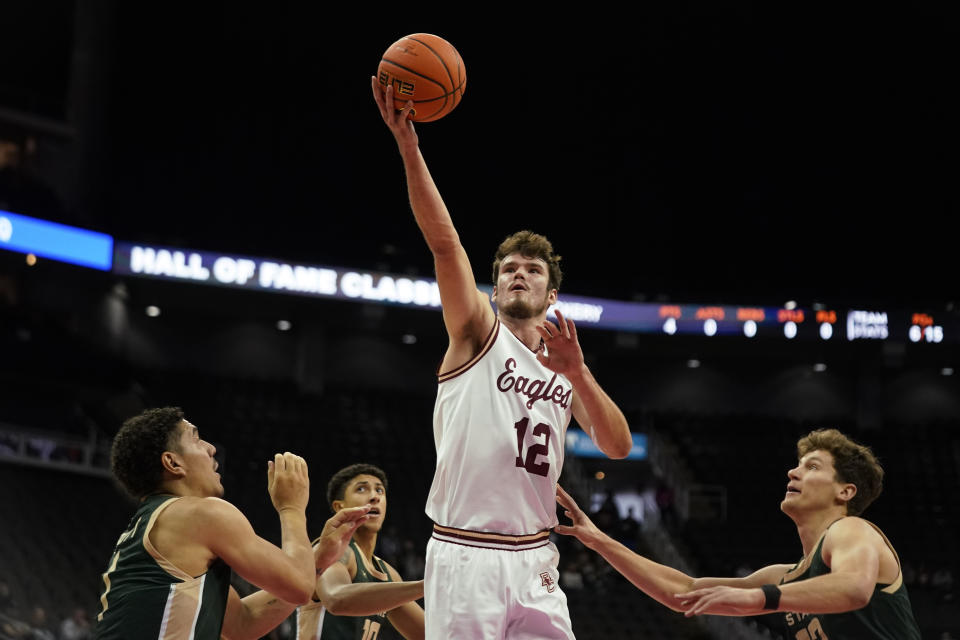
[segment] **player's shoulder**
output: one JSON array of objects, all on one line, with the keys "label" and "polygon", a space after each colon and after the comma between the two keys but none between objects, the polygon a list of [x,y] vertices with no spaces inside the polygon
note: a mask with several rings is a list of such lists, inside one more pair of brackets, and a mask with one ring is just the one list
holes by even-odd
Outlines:
[{"label": "player's shoulder", "polygon": [[827,530],[824,541],[824,547],[830,547],[837,544],[844,544],[867,541],[883,543],[883,535],[875,524],[863,518],[856,516],[846,516],[833,523]]},{"label": "player's shoulder", "polygon": [[183,496],[171,503],[165,514],[166,519],[179,519],[196,524],[207,524],[216,522],[231,523],[244,517],[237,507],[221,498],[213,497],[203,497]]}]

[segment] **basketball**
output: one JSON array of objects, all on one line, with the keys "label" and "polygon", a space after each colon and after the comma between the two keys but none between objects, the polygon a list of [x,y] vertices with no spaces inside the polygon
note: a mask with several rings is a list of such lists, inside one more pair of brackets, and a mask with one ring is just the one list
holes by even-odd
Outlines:
[{"label": "basketball", "polygon": [[456,49],[448,42],[439,36],[423,33],[406,35],[390,45],[384,53],[378,66],[377,79],[383,87],[393,84],[395,108],[399,110],[411,99],[414,104],[411,120],[418,122],[435,121],[450,113],[459,103],[465,90],[466,78],[464,63]]}]

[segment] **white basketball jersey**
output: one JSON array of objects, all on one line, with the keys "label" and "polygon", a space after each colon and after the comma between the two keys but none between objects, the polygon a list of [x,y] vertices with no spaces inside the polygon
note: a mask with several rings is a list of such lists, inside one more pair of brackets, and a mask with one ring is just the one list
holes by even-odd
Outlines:
[{"label": "white basketball jersey", "polygon": [[521,535],[542,531],[557,525],[555,489],[563,463],[565,432],[571,416],[572,386],[568,379],[549,370],[537,360],[535,354],[498,319],[479,354],[462,366],[438,376],[438,392],[434,414],[434,434],[438,463],[426,507],[426,514],[437,524],[466,530]]}]

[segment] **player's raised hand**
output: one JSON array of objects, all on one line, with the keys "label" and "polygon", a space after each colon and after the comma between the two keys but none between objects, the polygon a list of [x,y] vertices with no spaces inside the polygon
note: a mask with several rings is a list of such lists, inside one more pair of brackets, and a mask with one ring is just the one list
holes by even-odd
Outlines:
[{"label": "player's raised hand", "polygon": [[407,101],[403,109],[397,110],[394,106],[394,88],[391,83],[384,87],[378,82],[377,77],[371,76],[371,84],[374,98],[383,120],[393,134],[399,144],[407,143],[418,144],[418,139],[413,122],[410,118],[413,108],[413,101]]},{"label": "player's raised hand", "polygon": [[554,527],[554,531],[560,534],[574,536],[586,546],[592,548],[604,535],[580,508],[575,501],[561,486],[557,484],[556,501],[565,509],[564,515],[572,520],[572,525],[558,525]]},{"label": "player's raised hand", "polygon": [[314,549],[315,562],[317,570],[322,571],[338,560],[344,553],[356,529],[369,519],[370,504],[358,507],[346,508],[342,509],[326,521],[321,534],[315,544]]},{"label": "player's raised hand", "polygon": [[268,462],[268,492],[274,506],[278,513],[286,509],[304,511],[309,500],[309,480],[307,463],[303,458],[289,452],[275,454],[274,460]]},{"label": "player's raised hand", "polygon": [[560,311],[556,309],[557,324],[545,320],[544,322],[536,327],[544,342],[546,349],[537,352],[537,359],[546,367],[555,372],[569,377],[579,371],[584,365],[584,357],[577,336],[576,328],[572,319],[566,319]]}]

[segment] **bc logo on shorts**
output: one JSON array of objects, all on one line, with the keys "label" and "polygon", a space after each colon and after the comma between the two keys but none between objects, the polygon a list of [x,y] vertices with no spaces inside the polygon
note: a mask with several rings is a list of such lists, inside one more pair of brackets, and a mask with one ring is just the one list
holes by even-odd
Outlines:
[{"label": "bc logo on shorts", "polygon": [[541,586],[546,587],[548,593],[553,593],[556,589],[556,585],[551,577],[548,572],[543,572],[539,574],[541,579]]}]

